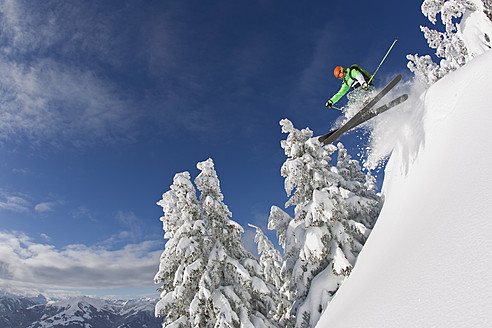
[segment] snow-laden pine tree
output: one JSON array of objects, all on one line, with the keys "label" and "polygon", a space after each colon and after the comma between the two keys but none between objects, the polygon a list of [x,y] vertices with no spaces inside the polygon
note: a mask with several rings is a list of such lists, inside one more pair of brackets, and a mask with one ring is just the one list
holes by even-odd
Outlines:
[{"label": "snow-laden pine tree", "polygon": [[430,85],[450,72],[462,66],[476,56],[491,48],[492,28],[490,11],[491,7],[490,0],[424,0],[421,7],[423,13],[434,26],[437,21],[437,16],[441,15],[441,21],[446,29],[442,32],[424,26],[420,27],[430,47],[436,50],[436,56],[442,58],[438,66],[433,62],[430,56],[406,55],[409,60],[408,67],[418,79]]},{"label": "snow-laden pine tree", "polygon": [[255,241],[258,248],[258,254],[260,255],[259,262],[264,275],[264,281],[271,290],[272,299],[275,303],[276,309],[273,317],[281,327],[291,327],[292,325],[290,319],[285,314],[289,312],[291,305],[290,293],[288,289],[288,286],[282,278],[281,274],[282,256],[280,252],[276,249],[272,243],[259,227],[249,224],[249,226],[256,229]]},{"label": "snow-laden pine tree", "polygon": [[380,199],[373,190],[373,180],[369,179],[368,183],[363,182],[365,175],[360,172],[360,166],[346,154],[345,150],[340,145],[339,167],[330,165],[331,157],[338,149],[334,145],[322,146],[309,129],[297,130],[289,120],[285,119],[280,122],[283,132],[288,134],[287,138],[280,143],[287,157],[280,172],[285,179],[285,190],[290,197],[285,206],[294,206],[294,218],[276,206],[272,206],[269,221],[269,229],[276,230],[281,245],[284,249],[284,260],[282,268],[283,279],[290,282],[289,289],[295,294],[293,306],[291,310],[296,327],[307,327],[315,325],[323,311],[351,270],[380,208]]},{"label": "snow-laden pine tree", "polygon": [[256,234],[254,240],[257,245],[258,249],[258,253],[260,256],[259,263],[263,272],[265,277],[264,281],[280,290],[283,282],[280,276],[281,269],[282,257],[279,251],[275,248],[273,244],[263,232],[259,227],[249,224],[250,227],[255,228]]},{"label": "snow-laden pine tree", "polygon": [[[369,171],[365,174],[362,171],[359,161],[352,159],[344,147],[342,143],[338,143],[338,155],[336,169],[341,176],[340,187],[344,196],[344,202],[347,204],[348,216],[354,223],[362,223],[365,227],[372,228],[374,225],[381,209],[381,198],[374,191],[376,187],[375,179]],[[361,240],[362,243],[366,240]]]},{"label": "snow-laden pine tree", "polygon": [[162,284],[160,299],[156,306],[156,316],[166,316],[164,326],[191,327],[191,317],[189,311],[189,306],[195,297],[199,279],[202,275],[207,256],[206,250],[207,242],[205,223],[200,218],[200,210],[195,191],[188,172],[183,172],[175,175],[169,191],[163,194],[162,198],[157,204],[163,208],[164,215],[161,219],[165,233],[164,237],[167,241],[160,260],[159,270],[154,279],[155,283]]},{"label": "snow-laden pine tree", "polygon": [[163,221],[167,241],[161,261],[160,268],[155,280],[163,284],[161,298],[156,307],[156,315],[167,316],[163,327],[277,327],[272,315],[276,305],[272,298],[272,290],[264,281],[264,275],[261,267],[253,255],[244,248],[240,238],[242,227],[230,219],[231,213],[224,203],[213,161],[209,159],[196,165],[201,172],[194,181],[200,194],[199,201],[187,172],[176,175],[170,191],[164,194],[162,199],[158,204],[162,206],[165,214]]}]

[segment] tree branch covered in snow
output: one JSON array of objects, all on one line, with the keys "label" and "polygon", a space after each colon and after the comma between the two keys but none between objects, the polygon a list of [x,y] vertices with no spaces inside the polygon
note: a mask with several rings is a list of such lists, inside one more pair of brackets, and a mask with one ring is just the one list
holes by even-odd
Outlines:
[{"label": "tree branch covered in snow", "polygon": [[492,35],[492,25],[490,21],[490,3],[486,0],[424,0],[421,7],[422,12],[432,24],[436,25],[438,14],[441,18],[441,22],[446,29],[442,32],[423,26],[420,27],[431,49],[436,49],[435,55],[441,59],[439,65],[433,63],[430,56],[407,55],[408,67],[418,79],[430,85],[450,72],[464,65],[469,61],[492,47],[491,39]]},{"label": "tree branch covered in snow", "polygon": [[489,0],[482,0],[484,7],[484,13],[486,14],[490,21],[492,21],[492,2]]}]

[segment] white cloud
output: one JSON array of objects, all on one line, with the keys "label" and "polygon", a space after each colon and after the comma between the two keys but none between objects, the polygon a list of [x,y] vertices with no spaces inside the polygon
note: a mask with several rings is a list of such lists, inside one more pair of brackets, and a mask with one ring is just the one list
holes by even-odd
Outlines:
[{"label": "white cloud", "polygon": [[156,238],[161,238],[160,234],[156,234],[148,230],[148,225],[131,211],[120,210],[116,214],[115,218],[118,223],[114,230],[116,232],[96,245],[106,248],[113,249],[121,245],[136,243],[146,238],[153,238],[148,236],[153,236]]},{"label": "white cloud", "polygon": [[121,288],[153,286],[153,277],[157,271],[161,250],[155,250],[161,243],[154,241],[147,241],[136,244],[129,244],[120,249],[112,250],[102,247],[91,247],[83,245],[69,245],[61,249],[49,244],[36,243],[23,233],[0,232],[0,287],[11,288],[31,286],[33,288],[60,289],[100,289]]},{"label": "white cloud", "polygon": [[40,57],[47,56],[50,51],[62,54],[66,58],[71,58],[80,54],[99,55],[107,62],[114,63],[118,61],[118,47],[120,39],[121,30],[113,28],[115,7],[102,4],[75,2],[64,2],[55,4],[51,2],[34,2],[27,0],[2,0],[0,4],[0,11],[2,15],[0,19],[1,33],[6,44],[1,50],[5,55],[28,54],[34,54]]},{"label": "white cloud", "polygon": [[47,234],[43,233],[41,233],[40,236],[44,239],[48,241],[52,240],[51,239]]},{"label": "white cloud", "polygon": [[[127,93],[120,89],[116,83],[104,78],[104,74],[92,62],[116,63],[116,53],[112,49],[116,46],[110,25],[111,17],[102,19],[94,8],[88,7],[76,7],[68,3],[54,7],[50,3],[34,4],[29,1],[3,1],[0,6],[0,139],[12,139],[19,136],[33,140],[55,143],[66,142],[81,144],[118,139],[131,138],[132,125],[138,118]],[[95,60],[88,62],[92,56]]]},{"label": "white cloud", "polygon": [[32,196],[28,195],[18,192],[11,192],[0,190],[0,209],[9,211],[14,212],[33,213],[34,212],[40,214],[54,211],[55,207],[59,205],[65,203],[61,200],[55,201],[40,202],[36,202]]},{"label": "white cloud", "polygon": [[95,222],[97,222],[94,215],[91,210],[84,206],[79,206],[79,207],[72,211],[71,214],[74,219],[85,220],[89,220]]},{"label": "white cloud", "polygon": [[0,103],[3,107],[0,113],[0,138],[5,139],[14,135],[22,135],[32,139],[54,142],[60,140],[75,139],[79,142],[110,141],[118,136],[113,132],[118,132],[122,139],[125,131],[129,132],[134,115],[129,112],[128,102],[110,82],[99,79],[92,72],[56,63],[48,59],[44,59],[34,63],[26,64],[4,61],[0,62]]},{"label": "white cloud", "polygon": [[52,202],[45,202],[35,205],[34,210],[38,213],[52,212],[57,204],[58,203]]},{"label": "white cloud", "polygon": [[143,234],[142,231],[142,222],[133,212],[129,211],[119,211],[116,216],[117,220],[121,223],[126,230],[122,232],[126,234],[125,238],[131,238],[131,240],[136,240],[140,239]]},{"label": "white cloud", "polygon": [[13,168],[12,171],[13,173],[21,175],[26,176],[31,173],[30,172],[29,169],[15,168]]},{"label": "white cloud", "polygon": [[0,192],[0,209],[16,212],[29,212],[31,208],[31,203],[26,195],[19,193],[12,193]]}]

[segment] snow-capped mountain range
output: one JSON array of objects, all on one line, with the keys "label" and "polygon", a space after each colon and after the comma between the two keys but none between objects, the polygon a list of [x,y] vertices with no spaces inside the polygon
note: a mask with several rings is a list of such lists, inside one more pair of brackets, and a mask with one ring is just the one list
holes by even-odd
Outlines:
[{"label": "snow-capped mountain range", "polygon": [[82,327],[103,328],[153,328],[161,327],[162,318],[155,318],[154,311],[156,300],[142,299],[126,301],[99,299],[84,296],[55,301],[48,301],[44,296],[30,297],[18,296],[4,293],[0,298],[0,328],[57,328],[61,327],[68,328]]}]

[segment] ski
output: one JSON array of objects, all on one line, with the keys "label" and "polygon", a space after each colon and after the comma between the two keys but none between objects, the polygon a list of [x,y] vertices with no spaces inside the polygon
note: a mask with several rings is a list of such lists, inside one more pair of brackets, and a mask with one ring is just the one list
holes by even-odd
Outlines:
[{"label": "ski", "polygon": [[356,123],[352,128],[364,123],[369,120],[378,115],[393,107],[394,107],[407,100],[408,98],[408,94],[404,94],[383,105],[373,110],[371,110],[365,113],[365,115],[362,115],[361,120]]},{"label": "ski", "polygon": [[[351,129],[355,123],[357,123],[362,117],[367,112],[382,98],[400,81],[402,77],[399,73],[395,78],[384,87],[378,94],[357,113],[346,123],[342,127],[337,130],[324,135],[319,137],[318,140],[323,143],[327,144],[331,143],[340,137],[344,133]],[[328,140],[326,139],[331,138]]]},{"label": "ski", "polygon": [[[318,138],[319,141],[322,137],[323,138],[321,142],[325,144],[329,144],[335,141],[340,136],[344,133],[360,125],[393,107],[394,107],[408,99],[408,94],[404,94],[394,99],[388,103],[377,108],[376,109],[367,111],[361,116],[359,121],[355,122],[350,126],[346,127],[347,124],[338,129],[333,130],[326,134]],[[339,133],[339,132],[344,127],[344,132]],[[336,132],[336,137],[334,136]]]}]

